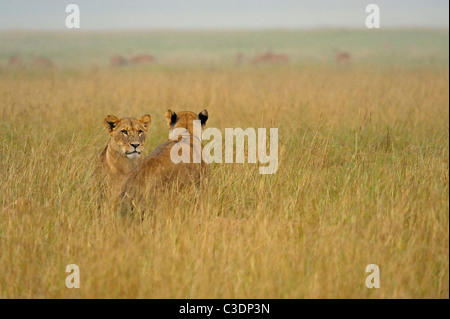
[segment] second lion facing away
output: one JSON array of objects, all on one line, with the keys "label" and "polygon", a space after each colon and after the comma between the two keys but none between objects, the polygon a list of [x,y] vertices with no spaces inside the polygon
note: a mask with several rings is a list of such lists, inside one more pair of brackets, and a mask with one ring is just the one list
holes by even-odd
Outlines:
[{"label": "second lion facing away", "polygon": [[118,196],[122,189],[123,185],[130,173],[142,160],[141,154],[143,150],[147,132],[152,120],[150,115],[146,114],[139,120],[127,117],[121,119],[113,115],[109,115],[104,119],[104,123],[110,135],[110,140],[108,144],[104,149],[100,157],[100,164],[98,168],[97,177],[101,179],[104,190],[108,196]]},{"label": "second lion facing away", "polygon": [[[138,211],[142,211],[143,205],[138,204],[147,199],[153,205],[156,200],[156,192],[165,187],[172,185],[177,188],[191,183],[195,185],[199,183],[206,172],[206,164],[203,160],[199,163],[186,163],[182,162],[178,163],[174,163],[171,158],[171,150],[174,145],[183,146],[190,149],[190,156],[193,157],[194,149],[194,138],[201,142],[201,136],[194,136],[199,133],[193,129],[195,120],[199,120],[203,129],[208,119],[208,113],[206,109],[197,114],[189,111],[185,111],[176,113],[169,109],[165,115],[169,129],[169,140],[160,145],[150,154],[143,159],[130,174],[124,185],[121,196],[124,203],[132,204],[131,208],[137,208]],[[182,129],[186,135],[177,137],[171,137],[171,132],[177,129]]]}]

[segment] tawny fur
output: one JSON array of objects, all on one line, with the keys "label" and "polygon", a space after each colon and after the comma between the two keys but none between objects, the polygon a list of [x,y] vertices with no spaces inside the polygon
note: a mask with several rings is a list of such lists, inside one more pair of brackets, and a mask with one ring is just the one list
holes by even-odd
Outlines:
[{"label": "tawny fur", "polygon": [[119,195],[124,183],[128,178],[130,173],[142,160],[142,153],[149,125],[151,124],[151,115],[145,115],[139,120],[127,117],[120,119],[114,116],[110,115],[105,118],[104,123],[108,130],[110,135],[110,141],[101,154],[98,170],[98,176],[101,180],[105,190],[109,196],[115,196]]},{"label": "tawny fur", "polygon": [[[202,111],[198,115],[192,112],[182,112],[176,113],[168,109],[165,116],[171,132],[174,128],[185,128],[189,133],[190,137],[188,140],[179,138],[178,140],[170,139],[166,142],[158,146],[152,153],[145,157],[142,163],[137,166],[130,175],[123,188],[122,196],[125,201],[131,201],[135,203],[145,199],[154,200],[154,192],[169,185],[174,182],[177,187],[185,185],[189,183],[198,183],[206,172],[206,164],[202,158],[201,163],[192,163],[194,149],[193,142],[193,138],[201,138],[200,136],[192,138],[194,134],[193,129],[193,120],[201,120],[202,128],[208,118],[208,114],[206,110]],[[171,149],[176,143],[187,143],[190,149],[191,163],[173,163],[170,156]],[[201,151],[202,147],[200,143]]]}]

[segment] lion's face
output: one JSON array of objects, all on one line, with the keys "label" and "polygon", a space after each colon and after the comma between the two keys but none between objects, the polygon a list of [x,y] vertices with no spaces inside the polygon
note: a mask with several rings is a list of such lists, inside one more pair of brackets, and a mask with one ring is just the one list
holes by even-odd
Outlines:
[{"label": "lion's face", "polygon": [[147,114],[143,116],[140,120],[133,118],[124,118],[120,119],[113,115],[109,115],[105,118],[104,122],[111,136],[110,145],[113,149],[115,151],[126,156],[130,159],[136,159],[140,157],[143,150],[147,131],[151,123],[151,116]]}]

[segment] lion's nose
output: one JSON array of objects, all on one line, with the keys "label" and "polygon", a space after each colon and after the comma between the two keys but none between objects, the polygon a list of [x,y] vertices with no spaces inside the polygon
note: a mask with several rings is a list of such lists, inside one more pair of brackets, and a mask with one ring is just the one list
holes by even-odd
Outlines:
[{"label": "lion's nose", "polygon": [[132,147],[133,146],[135,149],[140,146],[140,143],[130,143]]}]

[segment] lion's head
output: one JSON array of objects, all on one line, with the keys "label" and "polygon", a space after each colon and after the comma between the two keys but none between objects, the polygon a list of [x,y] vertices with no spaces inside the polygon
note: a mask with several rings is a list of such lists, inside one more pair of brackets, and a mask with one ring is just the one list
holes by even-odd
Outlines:
[{"label": "lion's head", "polygon": [[208,119],[208,113],[206,109],[197,114],[193,112],[188,111],[184,111],[176,113],[169,109],[165,115],[170,130],[169,135],[175,129],[186,129],[190,135],[193,135],[193,126],[194,120],[200,120],[202,129],[206,123]]},{"label": "lion's head", "polygon": [[140,157],[143,150],[147,131],[152,119],[150,115],[146,114],[139,120],[132,118],[128,118],[128,117],[120,119],[114,115],[109,115],[104,119],[104,123],[110,134],[111,138],[109,145],[112,149],[114,151],[124,155],[130,159],[136,159]]}]

